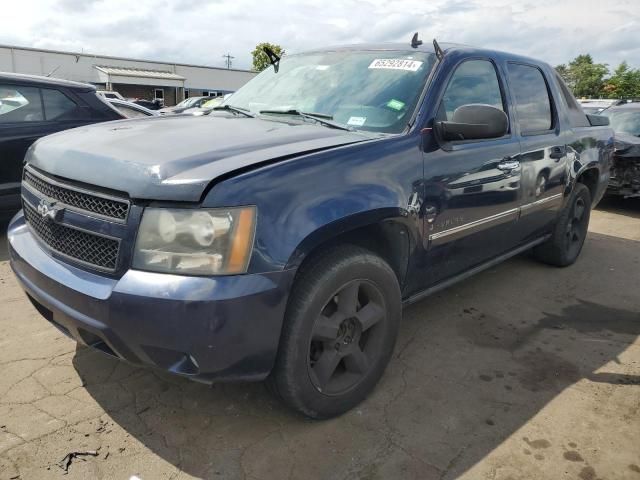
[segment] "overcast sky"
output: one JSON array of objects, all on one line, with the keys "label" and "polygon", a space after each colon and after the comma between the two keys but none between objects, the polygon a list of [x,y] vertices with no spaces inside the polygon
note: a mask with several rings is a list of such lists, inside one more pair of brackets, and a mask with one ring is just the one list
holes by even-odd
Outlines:
[{"label": "overcast sky", "polygon": [[267,41],[280,44],[291,53],[322,46],[366,42],[409,41],[412,33],[418,30],[423,39],[455,42],[504,50],[536,57],[554,64],[565,63],[581,53],[591,53],[596,61],[615,66],[625,58],[633,67],[640,67],[640,0],[536,0],[512,2],[504,0],[342,0],[338,2],[297,0],[263,1],[225,0],[1,0],[0,44],[5,44],[217,66],[224,66],[223,53],[234,55],[233,68],[249,68],[251,64],[250,52],[257,42]]}]

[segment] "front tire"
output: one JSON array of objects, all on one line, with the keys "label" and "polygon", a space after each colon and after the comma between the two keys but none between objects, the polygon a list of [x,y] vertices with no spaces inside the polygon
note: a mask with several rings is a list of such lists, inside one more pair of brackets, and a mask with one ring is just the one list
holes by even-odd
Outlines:
[{"label": "front tire", "polygon": [[577,260],[586,238],[590,216],[591,206],[591,195],[589,189],[583,183],[576,183],[568,202],[558,219],[551,238],[533,250],[536,258],[545,263],[556,266],[563,267],[571,265]]},{"label": "front tire", "polygon": [[286,312],[276,364],[268,380],[269,386],[287,405],[309,417],[320,419],[333,417],[348,411],[366,398],[381,377],[393,351],[401,316],[401,295],[396,275],[386,262],[368,250],[354,246],[340,246],[323,252],[302,266],[294,284]]}]

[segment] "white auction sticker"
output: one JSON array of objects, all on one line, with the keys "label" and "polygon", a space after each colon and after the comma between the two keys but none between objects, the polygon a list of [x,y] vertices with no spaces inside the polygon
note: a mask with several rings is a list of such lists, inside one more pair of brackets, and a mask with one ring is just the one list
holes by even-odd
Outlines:
[{"label": "white auction sticker", "polygon": [[371,69],[383,69],[402,70],[415,72],[422,66],[423,62],[419,61],[402,59],[374,59],[368,68]]},{"label": "white auction sticker", "polygon": [[363,126],[366,121],[366,117],[357,117],[353,116],[351,117],[350,117],[347,123],[348,125],[359,126]]}]

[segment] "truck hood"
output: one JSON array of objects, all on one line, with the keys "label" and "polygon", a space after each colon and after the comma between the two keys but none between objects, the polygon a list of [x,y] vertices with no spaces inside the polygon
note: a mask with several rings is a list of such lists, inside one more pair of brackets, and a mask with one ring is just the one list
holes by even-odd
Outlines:
[{"label": "truck hood", "polygon": [[294,122],[290,123],[266,119],[243,117],[221,111],[205,117],[175,116],[110,122],[82,127],[51,135],[37,141],[27,153],[26,162],[46,172],[60,177],[127,193],[131,198],[180,201],[198,201],[209,183],[221,176],[237,170],[276,160],[372,139],[372,135],[329,128],[315,124]]}]

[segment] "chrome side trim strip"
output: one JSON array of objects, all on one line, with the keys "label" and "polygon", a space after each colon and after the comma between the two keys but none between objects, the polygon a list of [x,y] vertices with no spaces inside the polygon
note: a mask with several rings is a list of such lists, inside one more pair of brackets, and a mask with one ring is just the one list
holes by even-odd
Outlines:
[{"label": "chrome side trim strip", "polygon": [[464,235],[471,234],[483,230],[492,226],[498,225],[545,208],[550,208],[560,201],[565,196],[561,193],[553,195],[530,203],[517,208],[512,209],[484,218],[429,235],[428,240],[430,245],[438,245],[461,237]]},{"label": "chrome side trim strip", "polygon": [[561,199],[564,195],[561,193],[559,193],[530,203],[521,206],[521,217],[528,214],[539,210],[551,207],[551,203]]},{"label": "chrome side trim strip", "polygon": [[433,245],[437,245],[460,237],[464,235],[474,233],[485,229],[491,226],[503,223],[516,219],[519,214],[520,208],[515,208],[484,218],[455,227],[429,235],[429,242]]}]

